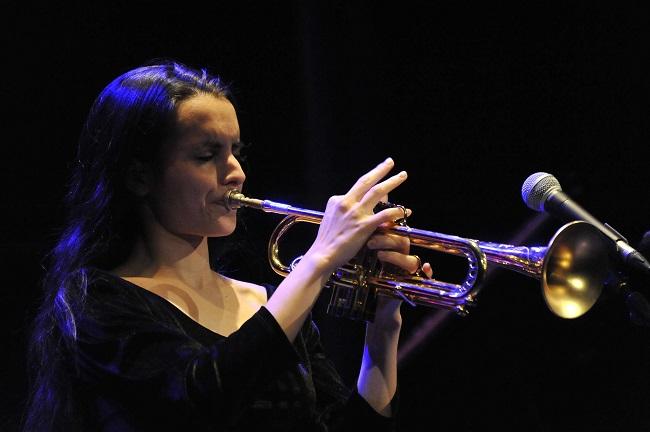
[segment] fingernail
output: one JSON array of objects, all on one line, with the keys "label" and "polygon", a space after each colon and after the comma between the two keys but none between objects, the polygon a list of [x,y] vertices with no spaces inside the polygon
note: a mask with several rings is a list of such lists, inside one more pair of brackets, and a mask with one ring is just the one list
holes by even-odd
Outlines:
[{"label": "fingernail", "polygon": [[393,162],[392,158],[388,157],[390,158],[387,158],[384,162],[385,164],[389,164]]},{"label": "fingernail", "polygon": [[406,171],[403,171],[398,174],[400,178],[406,178],[407,176],[407,175]]}]

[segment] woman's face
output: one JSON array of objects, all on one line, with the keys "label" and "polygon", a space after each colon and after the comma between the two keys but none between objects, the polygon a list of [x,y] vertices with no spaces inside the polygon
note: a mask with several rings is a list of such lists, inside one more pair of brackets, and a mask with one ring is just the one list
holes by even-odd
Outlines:
[{"label": "woman's face", "polygon": [[163,144],[160,168],[155,173],[148,199],[157,221],[168,231],[178,235],[187,236],[216,237],[230,234],[234,231],[236,223],[236,211],[228,211],[222,202],[225,192],[234,188],[241,189],[245,179],[245,175],[237,158],[241,146],[239,126],[235,110],[231,103],[224,98],[219,98],[212,95],[200,94],[184,101],[177,107],[177,120],[174,134]]}]

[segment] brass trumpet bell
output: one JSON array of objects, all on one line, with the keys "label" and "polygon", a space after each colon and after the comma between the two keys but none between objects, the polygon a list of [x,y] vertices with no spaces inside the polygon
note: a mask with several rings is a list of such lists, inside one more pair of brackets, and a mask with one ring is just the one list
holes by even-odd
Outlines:
[{"label": "brass trumpet bell", "polygon": [[610,259],[609,254],[611,249],[601,232],[588,222],[577,221],[568,224],[559,229],[549,243],[545,256],[541,273],[542,290],[547,306],[557,315],[564,318],[576,318],[587,312],[597,301],[610,274]]}]

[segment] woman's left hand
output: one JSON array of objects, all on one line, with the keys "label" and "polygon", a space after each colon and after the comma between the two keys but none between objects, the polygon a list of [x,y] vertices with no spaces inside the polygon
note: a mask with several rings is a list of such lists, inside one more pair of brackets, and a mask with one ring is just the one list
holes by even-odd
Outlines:
[{"label": "woman's left hand", "polygon": [[[394,265],[406,272],[412,274],[423,272],[426,277],[432,277],[432,269],[429,263],[421,263],[420,259],[414,255],[409,255],[410,245],[410,240],[406,237],[390,233],[386,233],[378,232],[372,236],[367,243],[368,248],[377,251],[377,256],[380,261]],[[380,326],[389,329],[401,326],[401,317],[399,310],[401,304],[401,300],[384,296],[379,296],[376,310],[374,326]]]},{"label": "woman's left hand", "polygon": [[416,255],[409,255],[410,247],[410,240],[406,237],[390,233],[377,233],[372,235],[367,244],[368,248],[376,250],[378,259],[384,263],[389,263],[399,267],[409,274],[415,274],[422,271],[428,278],[432,277],[432,269],[430,263],[422,263]]},{"label": "woman's left hand", "polygon": [[[364,352],[357,387],[359,392],[377,412],[385,416],[392,416],[391,401],[395,394],[397,386],[397,358],[398,344],[402,321],[400,313],[400,307],[402,300],[388,296],[378,295],[374,321],[367,324],[366,329]],[[368,248],[377,251],[378,259],[384,264],[392,264],[406,273],[414,274],[422,271],[427,278],[432,276],[432,271],[429,263],[421,264],[420,259],[413,255],[409,255],[410,240],[406,237],[379,230],[371,236],[366,244]]]}]

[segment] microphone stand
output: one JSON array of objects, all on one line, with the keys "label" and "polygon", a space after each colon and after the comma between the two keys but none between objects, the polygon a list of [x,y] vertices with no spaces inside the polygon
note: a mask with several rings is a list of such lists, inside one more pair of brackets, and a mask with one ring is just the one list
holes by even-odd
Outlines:
[{"label": "microphone stand", "polygon": [[[647,290],[650,286],[650,281],[646,274],[638,272],[634,272],[627,274],[621,271],[618,280],[615,282],[617,291],[622,295],[631,322],[639,326],[650,327],[650,301],[640,291]],[[647,231],[644,235],[638,249],[644,255],[648,255],[650,248],[650,231]]]},{"label": "microphone stand", "polygon": [[631,290],[628,288],[623,288],[623,295],[628,311],[630,321],[637,325],[645,327],[650,327],[650,303],[639,291]]}]

